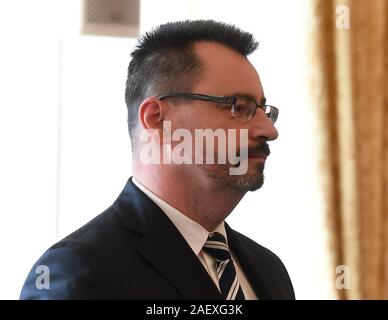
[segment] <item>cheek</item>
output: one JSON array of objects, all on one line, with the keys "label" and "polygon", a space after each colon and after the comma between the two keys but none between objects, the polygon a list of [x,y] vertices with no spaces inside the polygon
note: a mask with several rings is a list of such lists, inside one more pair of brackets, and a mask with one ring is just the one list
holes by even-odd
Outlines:
[{"label": "cheek", "polygon": [[193,129],[212,128],[216,122],[215,119],[216,119],[216,115],[211,111],[213,110],[208,110],[201,108],[195,108],[193,107],[192,109],[185,112],[180,115],[179,121],[182,127],[189,129]]}]

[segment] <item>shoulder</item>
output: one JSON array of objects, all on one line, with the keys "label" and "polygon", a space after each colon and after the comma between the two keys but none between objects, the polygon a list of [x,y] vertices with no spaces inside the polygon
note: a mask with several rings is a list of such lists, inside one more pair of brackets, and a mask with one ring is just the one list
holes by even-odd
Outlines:
[{"label": "shoulder", "polygon": [[33,266],[24,284],[20,297],[20,299],[83,299],[87,298],[96,299],[105,299],[112,295],[109,291],[109,287],[105,285],[104,273],[102,272],[97,264],[93,264],[75,249],[70,247],[58,247],[47,250]]},{"label": "shoulder", "polygon": [[273,265],[274,264],[279,264],[283,266],[284,266],[281,260],[280,259],[274,252],[267,248],[259,244],[250,238],[243,234],[237,231],[233,230],[235,234],[243,244],[254,256],[254,258],[259,258]]},{"label": "shoulder", "polygon": [[38,260],[31,269],[24,284],[20,297],[22,299],[107,299],[115,296],[111,289],[108,262],[114,263],[119,259],[117,253],[122,245],[124,235],[127,239],[126,244],[130,241],[135,241],[136,237],[131,232],[125,232],[113,207],[109,208],[86,224],[49,248]]},{"label": "shoulder", "polygon": [[272,287],[280,288],[284,295],[282,295],[288,299],[295,299],[295,295],[292,283],[288,272],[285,266],[280,258],[274,252],[267,248],[259,244],[253,240],[239,232],[233,230],[234,235],[238,238],[241,244],[249,254],[251,259],[255,263],[261,274],[266,281],[269,286]]}]

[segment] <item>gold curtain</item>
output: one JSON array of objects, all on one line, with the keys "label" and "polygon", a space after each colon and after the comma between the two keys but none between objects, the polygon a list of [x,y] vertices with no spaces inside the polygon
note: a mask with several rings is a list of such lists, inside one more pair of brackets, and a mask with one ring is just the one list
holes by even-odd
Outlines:
[{"label": "gold curtain", "polygon": [[335,272],[337,266],[347,266],[349,273],[342,274],[349,277],[349,289],[336,285],[336,291],[340,299],[388,299],[388,96],[388,0],[314,0],[314,25],[313,32],[314,52],[312,64],[317,67],[312,83],[312,89],[314,94],[323,151],[320,166],[324,183],[327,216],[329,224],[331,241],[330,245],[333,261],[333,285],[340,275]]}]

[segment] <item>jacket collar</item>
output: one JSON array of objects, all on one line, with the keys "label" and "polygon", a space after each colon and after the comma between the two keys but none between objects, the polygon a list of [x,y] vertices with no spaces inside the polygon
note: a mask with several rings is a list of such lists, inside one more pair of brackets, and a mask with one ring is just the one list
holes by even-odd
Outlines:
[{"label": "jacket collar", "polygon": [[130,177],[123,191],[113,205],[119,216],[124,227],[142,235],[136,246],[136,251],[158,270],[178,291],[184,299],[211,299],[218,300],[222,299],[218,289],[201,263],[175,226],[158,206],[152,201],[139,189],[135,186]]},{"label": "jacket collar", "polygon": [[[157,269],[178,291],[184,299],[195,299],[218,300],[222,299],[218,289],[201,263],[175,226],[161,209],[152,201],[134,184],[131,177],[113,205],[124,227],[142,235],[136,246],[136,251]],[[249,252],[239,238],[236,232],[225,223],[229,244],[232,249],[259,299],[271,299],[270,293],[264,279],[260,276],[257,261],[253,261]]]},{"label": "jacket collar", "polygon": [[264,299],[266,300],[275,298],[271,292],[271,289],[265,278],[263,276],[264,272],[260,272],[265,269],[264,265],[262,260],[256,257],[253,257],[253,252],[250,251],[242,241],[242,237],[246,237],[233,230],[225,221],[225,227],[228,237],[228,243],[229,247],[232,251],[236,257],[248,280],[258,299]]}]

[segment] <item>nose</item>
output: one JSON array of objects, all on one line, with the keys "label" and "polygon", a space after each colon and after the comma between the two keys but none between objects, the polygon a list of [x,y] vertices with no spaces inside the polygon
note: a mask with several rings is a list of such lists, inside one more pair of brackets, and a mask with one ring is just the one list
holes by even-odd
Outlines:
[{"label": "nose", "polygon": [[271,120],[265,113],[263,110],[257,109],[254,115],[249,122],[250,127],[251,139],[264,138],[265,140],[272,141],[278,138],[278,132]]}]

